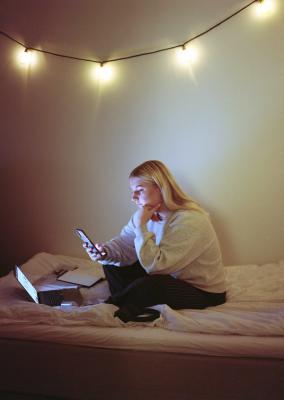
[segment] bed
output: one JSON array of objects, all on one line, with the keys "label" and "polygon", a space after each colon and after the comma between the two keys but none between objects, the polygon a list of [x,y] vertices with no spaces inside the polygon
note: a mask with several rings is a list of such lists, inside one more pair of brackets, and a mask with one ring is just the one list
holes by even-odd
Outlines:
[{"label": "bed", "polygon": [[[278,400],[283,394],[284,386],[284,259],[270,264],[233,266],[225,267],[228,290],[226,304],[204,310],[173,310],[165,305],[155,306],[161,313],[159,318],[151,322],[123,322],[113,316],[116,306],[102,303],[110,294],[105,280],[88,289],[80,289],[84,299],[84,305],[80,307],[61,308],[35,304],[27,296],[16,280],[12,271],[0,279],[0,349],[1,353],[0,396],[6,399],[110,399],[131,399],[196,400],[203,399]],[[22,265],[22,269],[37,288],[53,288],[67,284],[56,281],[55,275],[61,268],[70,269],[78,267],[94,271],[94,264],[88,260],[40,252]],[[103,269],[98,263],[95,267],[97,275],[103,278]]]}]

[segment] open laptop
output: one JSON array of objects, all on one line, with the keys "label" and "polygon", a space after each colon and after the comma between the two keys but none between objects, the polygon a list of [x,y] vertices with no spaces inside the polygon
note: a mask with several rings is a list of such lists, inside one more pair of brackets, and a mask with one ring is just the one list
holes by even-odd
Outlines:
[{"label": "open laptop", "polygon": [[17,280],[26,291],[34,302],[39,304],[43,304],[51,306],[58,306],[65,302],[75,302],[77,306],[83,304],[83,298],[78,288],[65,288],[53,290],[37,291],[36,289],[26,276],[17,264],[15,267],[15,276]]}]

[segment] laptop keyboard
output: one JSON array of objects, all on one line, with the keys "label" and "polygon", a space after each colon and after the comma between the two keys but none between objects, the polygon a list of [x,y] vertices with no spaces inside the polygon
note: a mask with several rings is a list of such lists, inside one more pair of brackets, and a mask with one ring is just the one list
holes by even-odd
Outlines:
[{"label": "laptop keyboard", "polygon": [[44,303],[51,306],[56,306],[61,304],[64,299],[64,297],[62,293],[60,291],[56,290],[57,291],[49,291],[41,295],[44,297]]}]

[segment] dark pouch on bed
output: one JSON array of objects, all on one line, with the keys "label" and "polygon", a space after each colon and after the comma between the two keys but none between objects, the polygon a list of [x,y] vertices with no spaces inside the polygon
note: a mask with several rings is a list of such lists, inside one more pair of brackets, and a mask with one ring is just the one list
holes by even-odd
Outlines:
[{"label": "dark pouch on bed", "polygon": [[134,305],[125,305],[120,308],[114,313],[114,317],[117,317],[125,323],[130,321],[137,322],[149,322],[153,321],[158,318],[159,318],[160,314],[160,312],[154,309],[138,307]]}]

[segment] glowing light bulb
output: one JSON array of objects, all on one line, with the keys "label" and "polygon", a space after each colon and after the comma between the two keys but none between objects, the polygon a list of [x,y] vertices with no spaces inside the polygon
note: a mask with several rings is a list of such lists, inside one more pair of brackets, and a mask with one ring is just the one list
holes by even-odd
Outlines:
[{"label": "glowing light bulb", "polygon": [[113,74],[113,70],[110,65],[101,64],[95,68],[95,77],[100,81],[106,82],[110,80],[112,78]]},{"label": "glowing light bulb", "polygon": [[177,49],[177,55],[178,59],[181,64],[186,65],[195,63],[198,59],[198,52],[196,48],[196,47],[191,46],[185,47]]},{"label": "glowing light bulb", "polygon": [[255,12],[257,16],[262,17],[264,17],[273,14],[276,8],[275,0],[259,0],[255,5]]},{"label": "glowing light bulb", "polygon": [[32,51],[28,49],[24,49],[26,50],[21,50],[18,55],[18,59],[20,64],[25,67],[29,67],[35,65],[36,63],[36,59],[35,52]]}]

